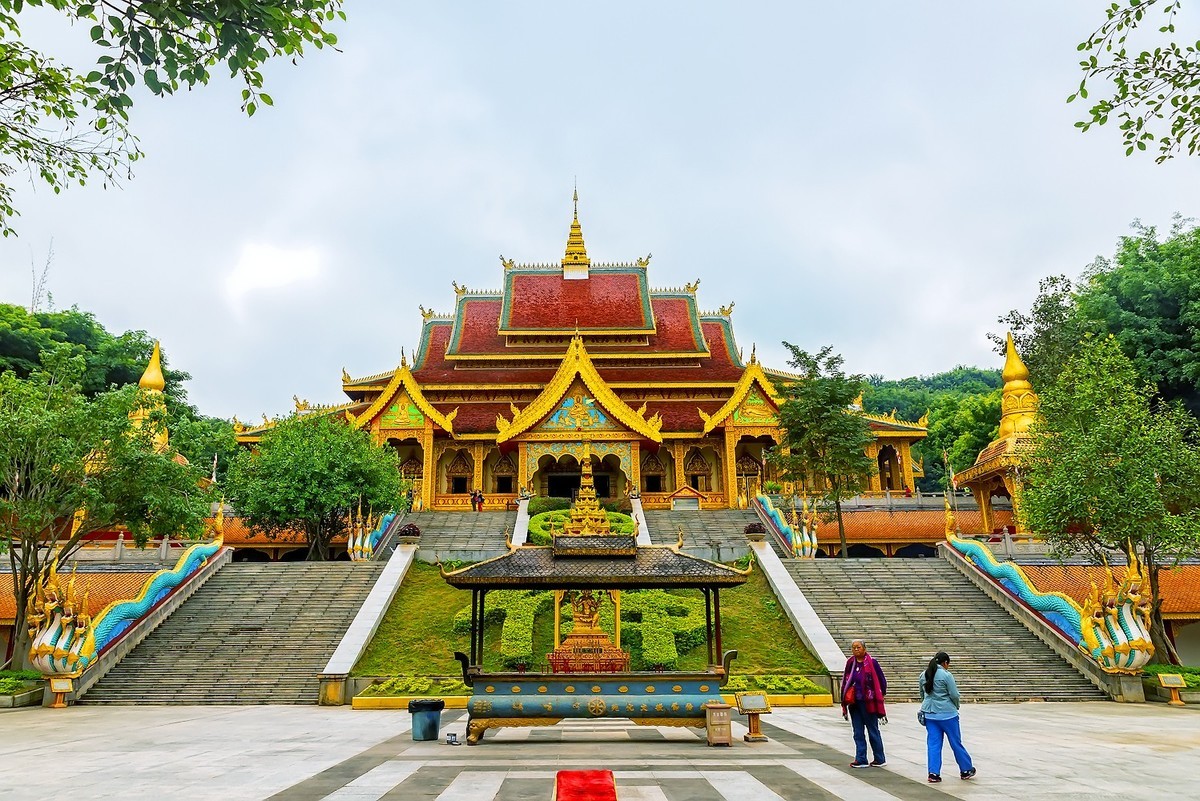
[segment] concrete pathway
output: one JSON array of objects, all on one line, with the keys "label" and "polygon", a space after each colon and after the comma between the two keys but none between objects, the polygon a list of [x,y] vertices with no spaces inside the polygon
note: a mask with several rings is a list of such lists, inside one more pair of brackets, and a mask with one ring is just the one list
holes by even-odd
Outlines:
[{"label": "concrete pathway", "polygon": [[[951,762],[944,769],[942,785],[925,784],[924,731],[915,724],[915,705],[894,704],[884,734],[889,766],[882,769],[850,770],[851,732],[836,709],[783,709],[764,719],[771,742],[749,745],[738,740],[731,749],[706,748],[700,731],[634,726],[624,721],[578,721],[553,727],[491,731],[481,746],[452,748],[441,742],[413,743],[407,713],[312,707],[78,707],[60,712],[36,709],[0,713],[0,799],[41,799],[69,794],[94,799],[138,798],[209,799],[437,799],[441,801],[549,801],[555,770],[605,767],[615,772],[620,801],[713,801],[829,799],[876,801],[960,798],[1038,801],[1107,797],[1130,799],[1193,798],[1195,765],[1200,757],[1200,710],[1147,705],[1029,703],[967,706],[963,713],[963,734],[980,773],[974,782],[961,782]],[[442,729],[463,736],[466,720],[461,712],[446,712]],[[735,736],[746,731],[738,721]]]}]

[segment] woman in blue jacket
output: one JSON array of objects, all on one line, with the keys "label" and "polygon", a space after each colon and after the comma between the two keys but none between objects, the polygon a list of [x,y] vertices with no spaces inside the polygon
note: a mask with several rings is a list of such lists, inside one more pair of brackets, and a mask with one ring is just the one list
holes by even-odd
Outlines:
[{"label": "woman in blue jacket", "polygon": [[920,686],[922,702],[921,711],[927,732],[928,783],[941,782],[941,775],[943,738],[948,740],[960,771],[960,778],[965,780],[973,778],[976,773],[969,754],[962,744],[959,719],[960,694],[953,676],[948,669],[950,658],[946,652],[940,650],[929,663],[921,678]]}]

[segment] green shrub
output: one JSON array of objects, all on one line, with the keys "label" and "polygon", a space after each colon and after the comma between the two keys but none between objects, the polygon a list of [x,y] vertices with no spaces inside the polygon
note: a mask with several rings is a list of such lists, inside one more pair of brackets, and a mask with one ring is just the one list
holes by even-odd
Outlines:
[{"label": "green shrub", "polygon": [[795,674],[751,674],[751,675],[733,675],[722,689],[725,693],[745,692],[765,692],[771,694],[794,694],[798,695],[821,694],[828,694],[828,690],[820,687],[803,675]]},{"label": "green shrub", "polygon": [[469,696],[473,692],[458,678],[450,677],[400,676],[372,685],[360,693],[360,697],[435,696]]},{"label": "green shrub", "polygon": [[[501,639],[501,656],[506,667],[514,667],[518,664],[530,665],[533,661],[533,634],[535,618],[538,614],[551,608],[553,604],[553,593],[545,591],[513,590],[501,590],[488,593],[485,609],[485,624],[502,622]],[[470,632],[470,607],[465,607],[455,614],[453,630],[459,633]]]},{"label": "green shrub", "polygon": [[528,512],[531,517],[545,512],[559,510],[569,509],[571,504],[569,499],[563,498],[538,496],[531,499],[528,505]]},{"label": "green shrub", "polygon": [[[534,545],[551,545],[550,527],[552,522],[555,531],[561,531],[565,522],[570,519],[569,510],[553,510],[547,512],[543,512],[531,517],[528,530],[528,541]],[[635,532],[635,524],[630,516],[617,512],[609,511],[607,516],[612,532],[622,534],[631,534]]]},{"label": "green shrub", "polygon": [[[1179,674],[1183,676],[1187,688],[1192,689],[1200,688],[1200,667],[1166,665],[1160,664],[1153,664],[1145,667],[1145,673],[1151,676],[1156,676],[1160,674]],[[1157,687],[1157,679],[1154,679],[1155,684]]]}]

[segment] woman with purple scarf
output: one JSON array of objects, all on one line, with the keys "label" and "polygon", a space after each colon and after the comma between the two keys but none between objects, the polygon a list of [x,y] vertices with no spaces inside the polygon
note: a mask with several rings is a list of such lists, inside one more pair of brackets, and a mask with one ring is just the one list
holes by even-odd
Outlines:
[{"label": "woman with purple scarf", "polygon": [[[879,725],[880,718],[886,719],[886,712],[884,703],[887,687],[886,679],[880,665],[867,652],[864,641],[855,639],[852,643],[852,656],[847,660],[841,686],[841,700],[843,718],[850,717],[857,754],[851,768],[883,767],[886,761]],[[874,759],[867,763],[867,744],[869,740]]]}]

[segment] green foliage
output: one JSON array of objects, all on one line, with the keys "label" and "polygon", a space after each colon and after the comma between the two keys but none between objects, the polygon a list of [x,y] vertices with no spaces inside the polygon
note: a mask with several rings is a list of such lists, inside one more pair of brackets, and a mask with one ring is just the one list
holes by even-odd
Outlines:
[{"label": "green foliage", "polygon": [[[1182,5],[1181,0],[1118,0],[1106,6],[1106,20],[1076,48],[1084,57],[1079,63],[1084,75],[1078,90],[1067,98],[1067,102],[1089,99],[1089,85],[1104,84],[1106,95],[1093,104],[1084,119],[1074,124],[1083,131],[1107,124],[1111,115],[1116,114],[1127,156],[1156,145],[1159,164],[1182,150],[1192,156],[1200,151],[1200,67],[1200,43],[1188,40],[1176,42],[1176,21]],[[1128,41],[1139,29],[1146,40],[1141,50]]]},{"label": "green foliage", "polygon": [[784,470],[784,479],[795,481],[818,479],[821,495],[817,497],[824,519],[838,521],[843,557],[847,551],[841,509],[841,502],[862,493],[876,467],[864,450],[874,439],[867,422],[861,415],[848,413],[849,408],[863,391],[865,382],[862,375],[847,375],[842,371],[843,358],[827,346],[815,354],[810,354],[789,343],[783,342],[793,355],[788,364],[798,370],[802,379],[782,384],[785,399],[780,409],[780,422],[785,431],[785,444],[791,451],[785,455],[782,449],[773,449],[768,457]]},{"label": "green foliage", "polygon": [[[556,531],[562,532],[564,523],[570,519],[569,509],[541,513],[530,518],[528,532],[529,542],[534,545],[549,545],[552,541],[550,533],[551,524]],[[628,515],[617,512],[610,511],[606,513],[612,532],[622,534],[631,534],[636,531],[633,519]]]},{"label": "green foliage", "polygon": [[530,499],[528,506],[528,512],[531,516],[535,516],[545,512],[558,510],[569,509],[571,504],[569,499],[563,498],[543,496],[539,496]]},{"label": "green foliage", "polygon": [[463,683],[460,678],[431,676],[399,676],[373,684],[360,693],[360,697],[393,697],[416,696],[441,697],[453,696],[458,697],[472,695],[472,690]]},{"label": "green foliage", "polygon": [[[485,623],[500,624],[502,628],[501,635],[500,654],[505,667],[514,667],[519,664],[531,665],[534,660],[533,647],[535,618],[540,613],[553,608],[553,593],[545,591],[499,590],[488,593],[485,606]],[[456,633],[469,634],[471,614],[469,607],[458,611],[454,618],[453,629]]]},{"label": "green foliage", "polygon": [[328,560],[330,541],[346,531],[350,514],[359,507],[379,513],[400,508],[403,486],[394,449],[377,445],[368,432],[354,429],[342,421],[323,414],[286,419],[264,433],[256,452],[244,451],[238,454],[230,470],[227,492],[239,514],[252,526],[263,530],[270,538],[291,530],[305,533],[311,560]]},{"label": "green foliage", "polygon": [[[7,551],[15,575],[17,616],[15,629],[23,637],[25,605],[36,583],[44,581],[52,562],[66,563],[88,534],[122,524],[140,545],[156,536],[191,537],[200,536],[212,496],[197,484],[202,475],[194,467],[176,462],[171,452],[156,452],[153,433],[165,423],[166,415],[157,399],[130,386],[87,397],[80,388],[86,361],[63,346],[41,357],[47,366],[22,379],[14,371],[0,373],[0,551]],[[131,424],[130,412],[147,409],[148,416],[140,427]]]},{"label": "green foliage", "polygon": [[1028,314],[1014,309],[998,319],[1005,331],[987,334],[1002,359],[1006,353],[1006,332],[1011,332],[1017,350],[1030,372],[1035,389],[1051,385],[1069,358],[1088,327],[1087,323],[1077,312],[1075,298],[1075,284],[1064,275],[1046,277],[1039,282],[1039,290]]},{"label": "green foliage", "polygon": [[0,695],[11,695],[35,688],[42,679],[40,672],[29,670],[0,670]]},{"label": "green foliage", "polygon": [[726,685],[722,688],[722,692],[728,694],[739,692],[765,692],[771,694],[815,695],[827,695],[829,691],[817,685],[805,676],[796,674],[764,674],[742,675],[732,675]]},{"label": "green foliage", "polygon": [[1026,461],[1025,485],[1021,505],[1028,527],[1041,534],[1057,553],[1084,551],[1099,559],[1111,550],[1133,549],[1144,562],[1150,579],[1153,631],[1160,655],[1171,653],[1162,624],[1158,572],[1161,566],[1200,550],[1200,425],[1177,405],[1152,406],[1152,390],[1144,385],[1114,337],[1087,337],[1080,343],[1075,357],[1068,361],[1054,385],[1041,393],[1041,421],[1034,426],[1035,446]]},{"label": "green foliage", "polygon": [[[1145,667],[1144,672],[1152,676],[1156,676],[1160,674],[1181,674],[1188,689],[1200,689],[1200,667],[1193,667],[1176,665],[1152,664]],[[1154,679],[1154,684],[1158,687],[1158,682]]]},{"label": "green foliage", "polygon": [[[94,3],[87,0],[0,0],[0,94],[5,101],[0,107],[0,178],[0,232],[13,234],[10,221],[16,213],[9,177],[22,167],[46,182],[56,192],[98,174],[106,185],[128,177],[141,152],[128,127],[134,87],[140,84],[158,97],[209,83],[211,69],[223,65],[242,82],[242,109],[250,116],[260,107],[274,102],[264,90],[263,65],[279,55],[296,62],[308,47],[334,46],[337,38],[324,27],[343,16],[341,0],[196,0],[188,2]],[[92,46],[100,51],[93,69],[85,73],[61,64],[23,42],[18,16],[33,6],[51,9],[89,30]]]}]

